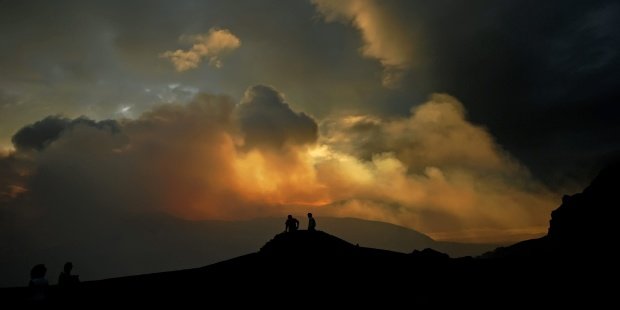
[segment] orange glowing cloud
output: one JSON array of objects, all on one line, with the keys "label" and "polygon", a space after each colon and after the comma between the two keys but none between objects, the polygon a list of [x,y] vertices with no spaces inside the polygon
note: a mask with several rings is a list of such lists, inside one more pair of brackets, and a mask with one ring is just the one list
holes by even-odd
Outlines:
[{"label": "orange glowing cloud", "polygon": [[[35,141],[38,126],[33,125],[14,142],[34,160],[31,179],[27,186],[6,188],[17,183],[3,180],[5,197],[23,193],[36,196],[36,201],[70,210],[84,207],[138,212],[165,211],[187,219],[240,219],[312,211],[324,215],[347,216],[385,221],[414,228],[436,237],[474,241],[504,241],[521,235],[542,233],[558,196],[533,180],[526,169],[499,147],[486,130],[467,121],[463,105],[454,98],[446,95],[434,95],[426,102],[413,108],[409,117],[398,119],[383,119],[370,115],[351,115],[325,119],[319,124],[309,116],[292,110],[282,94],[267,85],[249,88],[241,104],[235,104],[229,97],[200,94],[188,105],[172,104],[160,106],[135,119],[111,123],[100,123],[83,120],[49,120],[61,125],[59,133],[42,144]],[[39,151],[26,151],[27,145],[42,146]]]}]

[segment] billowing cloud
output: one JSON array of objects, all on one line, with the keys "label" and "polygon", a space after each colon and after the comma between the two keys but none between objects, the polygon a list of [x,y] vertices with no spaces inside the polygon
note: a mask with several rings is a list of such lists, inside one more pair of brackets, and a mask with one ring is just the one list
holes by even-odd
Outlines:
[{"label": "billowing cloud", "polygon": [[410,171],[422,171],[428,166],[451,167],[462,167],[486,173],[487,171],[512,173],[520,169],[519,164],[496,144],[492,136],[482,127],[474,125],[467,120],[464,106],[455,98],[445,94],[435,94],[424,104],[413,108],[409,117],[383,120],[371,115],[355,115],[326,120],[323,124],[323,138],[325,142],[360,158],[369,159],[375,154],[384,153],[393,153],[396,158],[406,164]]},{"label": "billowing cloud", "polygon": [[318,127],[315,121],[303,112],[299,113],[294,112],[285,101],[284,95],[280,93],[271,87],[259,85],[251,88],[247,90],[241,103],[238,108],[238,114],[239,124],[245,136],[245,146],[252,147],[267,144],[276,148],[280,148],[288,144],[296,145],[314,143],[318,137]]},{"label": "billowing cloud", "polygon": [[384,69],[382,84],[387,87],[398,87],[402,77],[408,69],[412,68],[415,49],[409,38],[411,30],[403,27],[390,16],[390,12],[383,9],[381,4],[374,0],[346,0],[342,1],[312,0],[312,2],[328,22],[339,21],[351,24],[359,30],[365,43],[361,50],[364,56],[379,60]]},{"label": "billowing cloud", "polygon": [[451,96],[439,94],[432,96],[427,102],[412,109],[409,118],[382,119],[369,115],[342,116],[324,122],[319,151],[314,154],[319,160],[317,167],[319,179],[329,182],[330,196],[335,203],[333,211],[343,215],[372,218],[417,228],[438,238],[495,241],[503,239],[517,239],[530,234],[543,233],[550,211],[556,204],[556,195],[532,179],[528,171],[499,146],[485,129],[468,121],[462,104]]},{"label": "billowing cloud", "polygon": [[160,57],[169,59],[174,65],[176,70],[180,72],[192,69],[197,68],[204,58],[208,59],[209,64],[219,69],[222,65],[221,56],[230,52],[240,47],[241,43],[240,39],[227,29],[223,29],[211,28],[208,33],[195,35],[183,35],[179,40],[183,43],[193,44],[191,48],[185,51],[180,49],[173,51],[167,51],[160,54]]},{"label": "billowing cloud", "polygon": [[[485,129],[467,121],[462,103],[447,95],[434,95],[426,102],[412,109],[409,118],[386,119],[370,115],[345,115],[322,121],[319,137],[315,121],[306,114],[296,112],[285,102],[283,94],[268,86],[255,86],[248,89],[240,104],[235,104],[229,97],[199,94],[187,105],[167,104],[153,109],[134,120],[96,122],[84,119],[69,120],[51,117],[24,128],[14,139],[17,151],[0,160],[2,198],[9,205],[26,201],[33,207],[21,209],[38,214],[52,214],[60,218],[86,218],[85,222],[120,212],[166,212],[188,219],[237,219],[280,215],[310,208],[319,214],[358,217],[385,221],[411,227],[442,239],[478,241],[506,241],[544,232],[550,211],[556,204],[556,195],[533,180],[526,169],[499,147]],[[50,127],[52,136],[38,134],[38,130]]]}]

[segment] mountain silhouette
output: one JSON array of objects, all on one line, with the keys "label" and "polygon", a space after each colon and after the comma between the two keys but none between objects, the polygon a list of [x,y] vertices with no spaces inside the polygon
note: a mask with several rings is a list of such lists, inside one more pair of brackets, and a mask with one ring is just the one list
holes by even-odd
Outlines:
[{"label": "mountain silhouette", "polygon": [[610,245],[615,242],[613,229],[617,224],[614,210],[617,199],[617,179],[620,175],[620,165],[616,163],[602,170],[586,189],[581,193],[563,196],[561,205],[551,213],[550,224],[547,235],[541,238],[523,241],[508,247],[501,247],[482,256],[486,258],[523,258],[527,259],[546,258],[551,259],[558,258],[574,261],[586,261],[592,259],[605,260],[611,252]]},{"label": "mountain silhouette", "polygon": [[565,195],[562,199],[562,205],[557,209],[552,212],[549,230],[548,237],[552,242],[563,243],[582,243],[586,242],[590,243],[611,238],[612,230],[617,224],[613,215],[615,204],[617,205],[618,178],[620,177],[620,164],[614,164],[603,170],[599,174],[587,188],[583,192],[571,196]]}]

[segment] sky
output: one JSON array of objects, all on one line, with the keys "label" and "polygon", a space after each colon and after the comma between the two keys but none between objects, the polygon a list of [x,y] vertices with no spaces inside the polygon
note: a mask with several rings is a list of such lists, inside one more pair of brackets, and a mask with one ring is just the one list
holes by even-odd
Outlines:
[{"label": "sky", "polygon": [[161,212],[189,220],[234,220],[312,212],[317,214],[378,220],[413,228],[439,240],[478,242],[508,242],[545,234],[552,210],[559,206],[563,194],[580,191],[603,165],[619,155],[620,117],[620,5],[614,1],[397,1],[393,0],[199,1],[107,1],[0,1],[0,223],[5,237],[39,226],[41,222],[86,223]]}]

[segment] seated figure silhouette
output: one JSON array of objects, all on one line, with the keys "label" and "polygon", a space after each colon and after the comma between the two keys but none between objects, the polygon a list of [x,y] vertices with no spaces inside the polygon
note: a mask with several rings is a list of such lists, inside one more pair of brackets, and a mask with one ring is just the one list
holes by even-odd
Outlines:
[{"label": "seated figure silhouette", "polygon": [[47,301],[48,288],[49,284],[46,276],[47,269],[44,264],[37,264],[31,269],[30,276],[31,278],[29,282],[30,296],[32,301],[36,303],[42,303]]},{"label": "seated figure silhouette", "polygon": [[73,268],[73,264],[70,262],[66,262],[64,266],[64,271],[61,272],[58,279],[58,286],[62,288],[68,288],[75,287],[79,282],[79,276],[77,275],[72,275],[71,272]]},{"label": "seated figure silhouette", "polygon": [[312,213],[309,213],[307,214],[308,218],[308,231],[316,231],[316,222],[314,218],[313,217]]},{"label": "seated figure silhouette", "polygon": [[293,215],[288,215],[288,217],[285,223],[285,232],[292,232],[298,230],[299,226],[299,221],[296,219],[291,216]]}]

